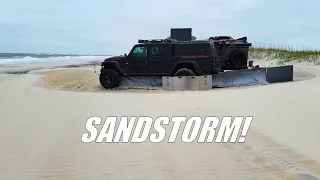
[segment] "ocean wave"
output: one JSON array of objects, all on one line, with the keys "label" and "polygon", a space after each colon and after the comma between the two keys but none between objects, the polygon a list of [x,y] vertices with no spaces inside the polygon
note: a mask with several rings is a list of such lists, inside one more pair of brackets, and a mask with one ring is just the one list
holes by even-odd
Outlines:
[{"label": "ocean wave", "polygon": [[51,55],[47,54],[43,55],[39,54],[40,55],[35,55],[25,54],[25,56],[19,55],[13,55],[11,54],[6,56],[3,52],[1,55],[0,53],[0,64],[18,64],[25,63],[44,62],[55,62],[68,61],[87,60],[103,60],[106,58],[111,57],[109,56],[80,56],[60,55]]}]

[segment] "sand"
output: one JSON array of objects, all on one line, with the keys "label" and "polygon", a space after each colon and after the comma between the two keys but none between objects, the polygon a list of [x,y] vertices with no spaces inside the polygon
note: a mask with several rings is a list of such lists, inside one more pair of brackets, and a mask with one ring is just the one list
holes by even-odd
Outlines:
[{"label": "sand", "polygon": [[[182,92],[168,92],[161,90],[106,91],[98,85],[97,75],[92,69],[65,69],[18,75],[0,75],[0,97],[1,101],[0,116],[0,179],[7,180],[50,179],[69,180],[76,179],[93,180],[110,179],[114,180],[127,179],[171,179],[175,180],[226,179],[253,180],[290,179],[309,179],[306,174],[320,176],[320,133],[318,129],[320,122],[317,116],[320,102],[320,67],[302,66],[301,69],[316,75],[314,79],[296,82],[245,88],[238,88],[222,89],[199,92],[186,91]],[[142,143],[90,143],[86,144],[81,142],[81,135],[85,130],[85,121],[92,116],[99,116],[103,119],[107,116],[149,116],[153,117],[174,115],[185,116],[234,116],[241,115],[254,117],[245,143],[183,143],[179,141],[173,144],[163,142],[158,144],[148,142]]]}]

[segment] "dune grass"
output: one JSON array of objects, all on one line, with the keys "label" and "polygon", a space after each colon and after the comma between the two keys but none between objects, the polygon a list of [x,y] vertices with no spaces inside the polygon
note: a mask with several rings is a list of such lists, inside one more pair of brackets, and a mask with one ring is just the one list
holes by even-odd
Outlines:
[{"label": "dune grass", "polygon": [[273,46],[269,46],[267,47],[250,47],[249,50],[249,58],[265,58],[278,60],[277,61],[278,64],[284,64],[292,62],[307,62],[312,63],[316,65],[320,65],[320,50],[308,48],[298,48],[285,47]]}]

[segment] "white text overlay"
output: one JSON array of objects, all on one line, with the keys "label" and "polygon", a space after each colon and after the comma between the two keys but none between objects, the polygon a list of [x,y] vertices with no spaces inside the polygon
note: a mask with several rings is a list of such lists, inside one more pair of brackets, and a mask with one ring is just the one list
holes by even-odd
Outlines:
[{"label": "white text overlay", "polygon": [[163,116],[155,119],[150,117],[122,117],[120,118],[111,116],[106,118],[104,122],[103,122],[101,117],[90,117],[87,121],[85,125],[86,132],[82,134],[82,142],[89,143],[93,142],[100,143],[105,142],[109,143],[128,142],[135,143],[150,142],[154,143],[167,142],[172,143],[180,140],[185,143],[197,142],[202,143],[214,142],[218,143],[223,142],[229,142],[233,143],[238,142],[245,142],[246,136],[252,121],[253,117],[249,116],[244,117],[240,116],[233,117],[227,116],[220,119],[218,117],[210,116],[203,118],[197,116],[188,118],[186,117],[169,117]]}]

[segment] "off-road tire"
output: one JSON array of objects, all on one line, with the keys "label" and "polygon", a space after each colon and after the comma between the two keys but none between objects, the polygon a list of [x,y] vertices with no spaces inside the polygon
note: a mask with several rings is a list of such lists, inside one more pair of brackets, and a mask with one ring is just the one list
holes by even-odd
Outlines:
[{"label": "off-road tire", "polygon": [[175,76],[196,76],[196,74],[190,69],[186,68],[182,68],[178,70],[177,70],[174,75]]},{"label": "off-road tire", "polygon": [[229,62],[233,70],[247,69],[247,60],[243,52],[236,50],[231,53],[230,52],[229,58]]},{"label": "off-road tire", "polygon": [[100,74],[99,80],[101,85],[106,89],[110,89],[118,86],[120,82],[120,77],[119,75],[115,70],[111,69],[103,69]]}]

